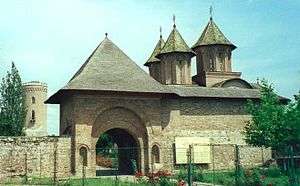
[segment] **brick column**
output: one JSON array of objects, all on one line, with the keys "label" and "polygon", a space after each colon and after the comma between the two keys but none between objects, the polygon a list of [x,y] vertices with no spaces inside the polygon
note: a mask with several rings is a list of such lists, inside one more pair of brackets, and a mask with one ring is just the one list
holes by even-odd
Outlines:
[{"label": "brick column", "polygon": [[80,155],[80,147],[87,148],[87,165],[85,168],[85,176],[88,177],[92,177],[96,176],[95,156],[95,147],[94,147],[91,135],[92,130],[92,126],[90,126],[86,124],[76,124],[75,127],[75,157],[75,164],[76,176],[77,176],[81,177],[83,172],[82,159]]}]

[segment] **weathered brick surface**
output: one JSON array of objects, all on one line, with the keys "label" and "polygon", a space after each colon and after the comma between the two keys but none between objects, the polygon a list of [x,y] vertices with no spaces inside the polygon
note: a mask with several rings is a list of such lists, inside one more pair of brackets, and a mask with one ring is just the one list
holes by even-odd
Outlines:
[{"label": "weathered brick surface", "polygon": [[[151,147],[156,144],[160,149],[160,159],[162,163],[157,167],[162,167],[166,169],[170,169],[174,168],[174,147],[175,137],[183,137],[190,136],[207,137],[211,138],[212,143],[221,146],[216,146],[214,152],[214,166],[208,165],[205,167],[218,169],[229,168],[233,168],[235,155],[233,144],[245,145],[241,132],[250,118],[246,113],[244,109],[245,100],[229,99],[163,99],[155,98],[135,97],[115,96],[77,95],[72,98],[72,105],[65,111],[60,112],[71,113],[68,120],[75,119],[73,120],[76,130],[72,135],[74,138],[75,158],[78,163],[78,149],[85,144],[90,150],[90,158],[87,170],[89,176],[95,176],[95,151],[93,151],[97,140],[100,135],[110,129],[117,128],[125,129],[130,134],[138,141],[140,147],[145,149],[139,154],[142,167],[142,171],[147,171],[152,167],[151,162]],[[263,158],[265,162],[270,156],[270,150],[265,150],[262,155],[261,149],[255,148],[245,148],[240,151],[244,164],[261,164]],[[80,172],[80,164],[76,168],[77,172]],[[67,126],[63,122],[61,126]]]},{"label": "weathered brick surface", "polygon": [[70,138],[54,137],[0,137],[0,180],[9,177],[13,178],[20,177],[42,177],[40,178],[48,177],[53,178],[56,172],[57,178],[70,177]]},{"label": "weathered brick surface", "polygon": [[[173,99],[169,98],[131,97],[112,95],[108,96],[92,95],[77,95],[67,99],[61,105],[61,122],[60,129],[61,135],[66,135],[70,137],[47,137],[31,138],[27,137],[11,138],[0,138],[0,178],[11,176],[32,176],[53,177],[55,171],[57,177],[82,176],[82,160],[79,153],[79,148],[87,148],[87,166],[85,170],[87,177],[96,176],[96,156],[95,145],[100,135],[108,130],[117,128],[126,130],[136,141],[140,149],[138,155],[138,163],[141,171],[146,172],[152,168],[173,170],[176,166],[174,153],[175,137],[206,137],[211,139],[212,147],[212,162],[201,166],[210,169],[234,169],[235,155],[235,144],[240,145],[240,154],[242,166],[254,166],[270,159],[271,153],[269,149],[262,149],[246,146],[241,133],[246,123],[250,120],[250,116],[246,114],[244,107],[245,101],[234,99],[196,99],[188,98]],[[160,153],[160,162],[152,166],[151,149],[154,145],[158,145]]]}]

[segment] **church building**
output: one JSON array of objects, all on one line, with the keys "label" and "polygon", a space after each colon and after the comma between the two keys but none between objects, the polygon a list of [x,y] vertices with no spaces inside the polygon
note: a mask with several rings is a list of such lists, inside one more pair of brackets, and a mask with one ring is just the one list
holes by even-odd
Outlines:
[{"label": "church building", "polygon": [[[208,148],[198,148],[208,154],[196,161],[207,169],[212,169],[212,152],[215,169],[234,167],[231,145],[245,145],[242,132],[250,117],[244,109],[248,99],[258,101],[260,97],[259,85],[248,82],[241,78],[241,72],[235,72],[232,68],[232,53],[237,47],[226,38],[211,17],[199,38],[192,47],[188,46],[180,33],[175,21],[171,32],[166,40],[160,36],[153,52],[145,64],[149,69],[149,74],[144,71],[115,44],[110,40],[107,34],[102,42],[101,42],[67,84],[48,99],[45,103],[52,104],[60,104],[60,135],[72,137],[72,169],[75,174],[81,173],[83,157],[87,176],[96,176],[96,144],[101,134],[106,133],[112,137],[119,148],[130,148],[134,149],[131,153],[123,154],[119,163],[119,171],[128,174],[133,174],[128,161],[134,158],[138,171],[145,172],[164,169],[172,170],[178,165],[185,163],[186,151],[189,145],[205,144]],[[251,151],[244,152],[247,161],[253,163],[262,163],[262,149],[251,147]],[[264,150],[263,156],[265,161],[271,158],[271,150]],[[196,60],[196,74],[192,77],[192,60],[195,56]],[[216,145],[214,151],[211,150],[211,145]],[[194,160],[198,154],[194,153]]]}]

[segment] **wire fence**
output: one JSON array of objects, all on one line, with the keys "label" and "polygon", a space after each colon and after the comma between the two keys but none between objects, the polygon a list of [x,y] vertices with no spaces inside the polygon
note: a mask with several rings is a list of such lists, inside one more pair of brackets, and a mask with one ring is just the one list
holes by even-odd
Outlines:
[{"label": "wire fence", "polygon": [[90,185],[91,178],[97,184],[97,180],[108,178],[116,181],[112,183],[118,184],[116,180],[121,180],[126,178],[127,182],[137,183],[141,177],[146,177],[151,180],[153,177],[168,176],[177,184],[180,180],[184,181],[190,185],[197,182],[203,182],[220,185],[245,185],[245,180],[253,175],[255,168],[260,167],[260,171],[264,171],[267,167],[277,163],[280,165],[288,178],[289,183],[293,185],[299,185],[299,179],[297,170],[300,166],[300,157],[291,150],[287,156],[276,157],[274,152],[269,149],[256,148],[245,145],[205,145],[197,144],[191,145],[185,148],[166,148],[152,147],[152,149],[143,149],[130,147],[122,148],[118,147],[93,149],[83,148],[76,150],[69,148],[59,148],[55,144],[52,146],[43,146],[39,148],[1,148],[0,153],[0,184],[21,184],[44,185]]}]

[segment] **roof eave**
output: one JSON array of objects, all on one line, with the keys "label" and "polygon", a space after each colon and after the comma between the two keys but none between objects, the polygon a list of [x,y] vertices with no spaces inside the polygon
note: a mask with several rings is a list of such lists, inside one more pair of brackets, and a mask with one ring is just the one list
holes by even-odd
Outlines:
[{"label": "roof eave", "polygon": [[221,46],[219,45],[224,46],[230,46],[232,50],[235,50],[237,47],[233,44],[225,44],[221,43],[209,44],[197,44],[196,42],[196,44],[192,46],[192,50],[194,50],[199,47],[212,46],[219,46],[217,45]]},{"label": "roof eave", "polygon": [[144,65],[144,66],[148,66],[153,63],[160,63],[160,60],[149,60],[151,61],[147,61]]},{"label": "roof eave", "polygon": [[47,104],[60,104],[61,98],[63,95],[62,91],[64,90],[61,89],[55,93],[48,98],[44,103]]},{"label": "roof eave", "polygon": [[191,57],[197,56],[195,55],[197,54],[193,51],[169,51],[171,52],[166,52],[160,53],[154,57],[157,57],[155,58],[161,59],[161,56],[166,54],[179,53],[187,53],[191,55]]}]

